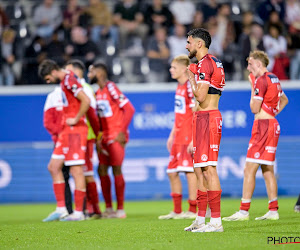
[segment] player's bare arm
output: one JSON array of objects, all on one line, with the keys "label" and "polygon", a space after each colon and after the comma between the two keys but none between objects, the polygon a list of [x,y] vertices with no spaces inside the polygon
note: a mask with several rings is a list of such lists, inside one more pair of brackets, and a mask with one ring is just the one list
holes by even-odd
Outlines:
[{"label": "player's bare arm", "polygon": [[278,115],[285,107],[288,103],[289,102],[287,97],[283,92],[283,94],[280,98],[278,113],[275,115]]},{"label": "player's bare arm", "polygon": [[173,127],[169,135],[167,142],[167,148],[170,153],[174,140],[174,135],[175,129],[175,125],[173,125]]},{"label": "player's bare arm", "polygon": [[80,119],[83,115],[85,115],[88,110],[90,106],[90,100],[86,94],[85,94],[83,90],[82,90],[77,94],[76,98],[80,100],[81,103],[79,111],[76,116],[77,117],[72,118],[68,118],[66,121],[67,125],[71,126],[77,124]]}]

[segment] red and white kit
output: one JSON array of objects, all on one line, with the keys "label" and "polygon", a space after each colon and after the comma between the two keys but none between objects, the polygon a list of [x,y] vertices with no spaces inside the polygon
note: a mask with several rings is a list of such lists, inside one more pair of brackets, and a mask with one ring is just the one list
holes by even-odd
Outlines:
[{"label": "red and white kit", "polygon": [[121,166],[124,158],[125,152],[124,147],[119,143],[115,143],[114,138],[121,132],[125,132],[127,141],[129,140],[129,134],[128,127],[132,118],[133,112],[134,114],[134,109],[128,98],[119,90],[115,83],[108,81],[105,87],[102,89],[99,88],[96,93],[97,110],[100,118],[100,122],[102,127],[103,132],[102,141],[102,152],[99,153],[99,161],[105,165],[116,166]]},{"label": "red and white kit", "polygon": [[184,84],[178,84],[175,97],[175,108],[174,141],[171,150],[170,155],[170,159],[169,164],[167,169],[167,173],[178,172],[194,172],[193,168],[193,164],[192,155],[187,152],[187,148],[192,139],[192,122],[193,112],[192,110],[195,105],[192,92],[191,85],[189,81]]},{"label": "red and white kit", "polygon": [[62,91],[60,87],[56,87],[52,92],[48,94],[44,107],[44,116],[43,118],[44,126],[50,134],[52,137],[53,142],[56,143],[59,133],[62,131],[63,127],[62,121],[63,113],[62,95]]},{"label": "red and white kit", "polygon": [[80,108],[81,103],[76,97],[79,92],[83,90],[82,87],[77,78],[72,72],[68,72],[64,78],[61,82],[63,110],[63,128],[59,136],[52,155],[52,158],[61,159],[65,159],[65,166],[83,165],[85,162],[85,155],[87,139],[87,129],[86,120],[84,116],[80,118],[79,122],[73,126],[68,126],[66,123],[66,119],[70,118],[74,118],[77,114]]},{"label": "red and white kit", "polygon": [[[274,165],[276,151],[280,134],[280,126],[277,120],[275,118],[271,119],[263,119],[255,120],[253,125],[252,132],[252,136],[250,140],[247,155],[246,161],[251,162],[267,165]],[[254,94],[253,98],[262,101],[261,108],[267,113],[274,117],[278,113],[280,102],[280,98],[283,94],[279,79],[273,74],[267,71],[264,75],[256,79],[254,83]]]},{"label": "red and white kit", "polygon": [[[209,111],[198,111],[194,113],[193,122],[193,133],[194,167],[198,167],[215,166],[217,165],[219,149],[221,139],[222,127],[222,118],[221,114],[219,110],[211,110]],[[219,59],[209,54],[207,54],[198,62],[197,67],[197,74],[195,74],[195,79],[198,84],[209,84],[210,88],[209,89],[208,94],[217,94],[222,92],[225,85],[225,75],[222,63]]]}]

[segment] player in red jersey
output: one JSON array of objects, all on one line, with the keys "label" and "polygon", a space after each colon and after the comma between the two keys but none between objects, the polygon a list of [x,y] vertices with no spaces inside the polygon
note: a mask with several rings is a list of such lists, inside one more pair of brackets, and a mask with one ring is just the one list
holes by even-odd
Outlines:
[{"label": "player in red jersey", "polygon": [[[219,178],[216,169],[222,129],[222,117],[218,108],[219,100],[225,84],[225,76],[223,66],[221,61],[212,55],[208,54],[208,50],[211,43],[211,37],[208,31],[199,27],[188,32],[187,37],[187,43],[186,47],[189,52],[189,58],[197,57],[198,65],[190,64],[188,72],[189,78],[192,88],[193,93],[197,102],[196,110],[193,117],[193,140],[194,162],[194,168],[197,179],[197,195],[198,215],[196,219],[190,226],[185,228],[185,231],[200,232],[223,232],[223,228],[220,215],[221,189]],[[207,208],[207,202],[211,210],[211,218],[209,223],[205,224],[205,216]],[[207,189],[204,184],[206,179],[207,185]]]},{"label": "player in red jersey", "polygon": [[[63,113],[63,128],[59,136],[49,163],[48,169],[52,177],[55,197],[57,202],[57,206],[56,210],[43,220],[45,222],[57,220],[66,221],[76,221],[84,219],[83,210],[83,206],[86,193],[86,188],[82,165],[85,163],[85,156],[87,137],[87,127],[85,119],[85,114],[89,108],[90,104],[90,100],[84,92],[80,83],[74,73],[61,69],[53,60],[44,60],[39,66],[39,76],[48,83],[55,83],[59,82],[62,89]],[[62,171],[63,164],[70,167],[70,172],[75,181],[75,193],[74,197],[75,203],[75,210],[72,214],[68,215],[65,204],[65,196],[64,192],[65,188],[65,184]]]},{"label": "player in red jersey", "polygon": [[84,174],[86,182],[86,206],[88,219],[97,219],[101,217],[101,213],[99,205],[99,197],[95,180],[94,178],[93,163],[92,161],[95,143],[96,138],[100,132],[100,126],[99,121],[96,110],[96,103],[95,94],[91,86],[84,80],[85,65],[80,60],[74,59],[66,63],[65,69],[69,70],[75,73],[79,78],[82,85],[84,91],[90,100],[90,105],[89,109],[86,114],[87,120],[88,129],[87,144],[87,148],[85,157]]},{"label": "player in red jersey", "polygon": [[[170,159],[167,171],[169,177],[171,190],[171,196],[173,200],[174,207],[173,211],[166,215],[159,216],[159,219],[195,219],[197,214],[196,197],[196,186],[197,180],[194,173],[192,157],[192,152],[188,152],[188,146],[192,140],[192,125],[193,109],[195,104],[190,82],[188,80],[187,67],[190,63],[188,56],[182,55],[174,58],[171,63],[170,71],[172,79],[176,79],[178,82],[175,98],[175,121],[167,142],[167,148],[170,153]],[[182,184],[180,179],[179,172],[184,172],[187,178],[189,195],[189,210],[186,212],[182,212]]]},{"label": "player in red jersey", "polygon": [[240,210],[231,216],[222,219],[226,221],[238,221],[249,220],[249,212],[251,200],[255,186],[255,176],[260,165],[261,167],[265,182],[269,200],[269,210],[264,216],[256,218],[255,220],[279,220],[277,194],[277,182],[274,173],[274,164],[278,141],[280,134],[280,126],[275,116],[279,114],[288,103],[288,99],[281,89],[280,81],[277,76],[267,70],[269,62],[267,54],[262,51],[255,51],[250,53],[248,60],[248,69],[250,73],[249,79],[251,84],[251,94],[250,107],[253,114],[254,112],[254,122],[252,130],[252,135],[249,144],[244,172],[243,193]]},{"label": "player in red jersey", "polygon": [[[132,119],[135,109],[129,100],[118,88],[115,83],[107,79],[108,74],[106,65],[102,63],[95,63],[91,69],[89,75],[92,79],[92,81],[98,84],[99,88],[96,93],[97,108],[103,133],[101,141],[97,142],[99,152],[98,156],[100,162],[98,172],[100,177],[102,190],[106,206],[106,210],[102,215],[108,217],[126,218],[126,214],[124,210],[124,201],[125,183],[121,168],[125,153],[125,146],[128,141],[129,132],[128,131],[128,127]],[[109,165],[112,167],[115,183],[115,187],[117,202],[117,209],[116,214],[113,210],[112,205],[111,182],[108,172]]]},{"label": "player in red jersey", "polygon": [[[44,107],[44,116],[43,118],[44,122],[44,126],[51,136],[55,146],[58,139],[58,134],[62,131],[63,127],[62,121],[63,117],[63,108],[61,88],[56,86],[53,91],[47,95],[46,101]],[[72,203],[72,195],[70,187],[68,180],[69,180],[69,166],[63,166],[62,170],[65,182],[65,202],[67,210],[69,214],[73,212]]]}]

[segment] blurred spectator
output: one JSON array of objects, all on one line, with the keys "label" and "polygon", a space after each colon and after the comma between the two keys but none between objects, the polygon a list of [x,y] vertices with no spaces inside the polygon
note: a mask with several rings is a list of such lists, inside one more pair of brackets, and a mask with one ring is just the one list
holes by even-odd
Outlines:
[{"label": "blurred spectator", "polygon": [[72,28],[71,33],[71,43],[65,46],[65,52],[67,56],[67,61],[71,58],[76,59],[78,59],[84,62],[87,69],[89,65],[93,63],[93,62],[100,54],[96,44],[88,38],[87,32],[84,28],[79,26],[76,26]]},{"label": "blurred spectator", "polygon": [[65,32],[66,38],[66,40],[70,40],[70,33],[71,29],[79,24],[79,17],[81,13],[82,8],[78,5],[78,1],[76,0],[68,0],[67,7],[63,12],[63,27]]},{"label": "blurred spectator", "polygon": [[144,22],[144,18],[142,13],[140,10],[138,5],[135,0],[122,0],[115,5],[114,14],[113,18],[115,24],[119,27],[120,37],[120,45],[121,49],[125,49],[128,45],[129,36],[136,36],[144,42],[148,31],[148,27]]},{"label": "blurred spectator", "polygon": [[262,22],[263,23],[264,23],[268,20],[270,15],[272,11],[274,11],[278,12],[280,19],[280,20],[284,20],[285,14],[285,1],[281,0],[266,0],[262,2],[261,2],[257,8],[257,10],[256,11],[258,15]]},{"label": "blurred spectator", "polygon": [[179,23],[180,24],[185,25],[188,30],[190,29],[193,22],[194,16],[196,12],[196,8],[194,3],[189,0],[174,0],[176,1],[171,1],[169,8],[174,17],[175,23]]},{"label": "blurred spectator", "polygon": [[300,35],[292,34],[290,34],[287,39],[288,39],[288,51],[290,59],[290,79],[293,80],[300,80]]},{"label": "blurred spectator", "polygon": [[192,26],[191,24],[191,29],[202,28],[204,27],[204,16],[202,11],[198,10],[197,10],[194,16]]},{"label": "blurred spectator", "polygon": [[300,33],[300,1],[298,0],[287,0],[286,3],[286,17],[285,19],[288,26],[289,32],[294,33]]},{"label": "blurred spectator", "polygon": [[[236,46],[234,43],[236,36],[234,25],[234,24],[230,17],[231,15],[231,9],[229,4],[225,3],[220,5],[219,4],[218,12],[216,18],[218,27],[216,36],[217,36],[220,41],[222,41],[223,55],[224,56],[220,56],[220,60],[222,61],[226,75],[226,79],[231,81],[235,72],[234,62],[236,55]],[[213,21],[213,19],[210,20]]]},{"label": "blurred spectator", "polygon": [[33,40],[31,44],[26,48],[25,55],[26,61],[24,62],[23,69],[22,82],[21,84],[29,85],[36,84],[42,84],[44,83],[42,79],[38,76],[38,65],[47,57],[46,50],[46,43],[45,39],[39,36],[36,36]]},{"label": "blurred spectator", "polygon": [[51,42],[48,44],[46,48],[47,58],[56,61],[59,65],[63,65],[65,61],[65,43],[60,40],[59,37],[59,32],[57,31],[55,31],[52,36]]},{"label": "blurred spectator", "polygon": [[269,58],[269,61],[268,70],[272,72],[277,75],[277,77],[281,80],[288,79],[287,73],[286,73],[289,63],[288,59],[286,55],[287,51],[287,41],[285,37],[281,35],[280,25],[272,24],[269,27],[268,34],[263,36],[263,41],[265,49],[266,52]]},{"label": "blurred spectator", "polygon": [[0,64],[1,68],[0,81],[0,85],[4,85],[11,86],[15,84],[15,78],[13,70],[13,63],[14,65],[16,59],[14,55],[15,41],[16,33],[14,30],[10,29],[5,29],[3,32],[2,36],[1,47],[1,54],[2,60],[1,58],[2,63]]},{"label": "blurred spectator", "polygon": [[0,35],[1,35],[4,29],[4,28],[9,26],[9,20],[4,10],[3,10],[1,6],[0,7]]},{"label": "blurred spectator", "polygon": [[168,60],[170,55],[170,51],[169,46],[167,39],[167,32],[165,28],[164,27],[160,27],[155,30],[154,35],[149,40],[149,42],[147,52],[147,56],[149,59],[149,65],[150,71],[147,76],[147,81],[157,83],[166,81],[168,77]]},{"label": "blurred spectator", "polygon": [[176,56],[184,54],[188,54],[188,52],[185,47],[186,45],[186,29],[184,25],[180,24],[176,24],[175,27],[174,31],[174,35],[172,35],[168,38],[168,42],[170,47],[170,60],[173,60]]},{"label": "blurred spectator", "polygon": [[204,22],[208,22],[210,18],[214,18],[217,14],[218,6],[218,4],[216,0],[209,0],[208,3],[198,3],[196,8],[197,10],[202,12],[204,16]]},{"label": "blurred spectator", "polygon": [[264,33],[263,28],[259,23],[253,22],[250,27],[250,32],[248,35],[247,32],[242,34],[240,38],[239,44],[241,45],[241,61],[243,73],[243,77],[245,81],[246,79],[247,81],[249,73],[247,69],[247,64],[248,66],[247,59],[249,56],[250,51],[259,50],[265,51],[264,45],[263,42],[263,37]]},{"label": "blurred spectator", "polygon": [[34,12],[33,19],[34,23],[36,27],[36,33],[37,35],[42,37],[47,38],[51,37],[56,28],[58,28],[62,23],[62,14],[60,9],[54,2],[54,0],[45,0],[38,6],[37,6]]},{"label": "blurred spectator", "polygon": [[89,6],[85,8],[84,7],[84,12],[90,15],[92,24],[91,31],[91,40],[98,45],[104,46],[101,44],[101,38],[105,38],[109,36],[111,39],[115,47],[118,45],[119,36],[117,27],[113,26],[112,23],[112,14],[105,2],[102,2],[102,0],[89,0]]},{"label": "blurred spectator", "polygon": [[145,21],[146,23],[149,27],[149,35],[152,35],[155,29],[160,26],[164,26],[170,34],[170,30],[173,25],[173,16],[167,6],[163,5],[163,4],[162,0],[152,0],[152,5],[149,5],[145,13]]},{"label": "blurred spectator", "polygon": [[213,19],[210,19],[205,28],[208,30],[211,36],[211,44],[209,48],[209,53],[217,57],[218,58],[222,58],[223,56],[223,40],[218,31],[218,26],[217,22]]},{"label": "blurred spectator", "polygon": [[281,33],[281,35],[285,36],[287,33],[286,27],[285,26],[283,22],[283,20],[280,20],[279,13],[275,11],[271,11],[273,12],[270,12],[270,15],[268,20],[265,24],[264,31],[266,33],[268,33],[269,27],[270,25],[274,24],[280,27]]}]

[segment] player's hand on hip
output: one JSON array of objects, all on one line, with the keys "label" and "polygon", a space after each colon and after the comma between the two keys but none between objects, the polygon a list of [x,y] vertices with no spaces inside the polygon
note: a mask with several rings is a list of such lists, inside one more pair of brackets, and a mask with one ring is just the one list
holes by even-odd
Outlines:
[{"label": "player's hand on hip", "polygon": [[191,141],[188,146],[187,149],[187,151],[189,154],[193,154],[193,142]]},{"label": "player's hand on hip", "polygon": [[78,122],[76,118],[67,118],[66,120],[66,124],[70,126],[76,125],[77,123]]},{"label": "player's hand on hip", "polygon": [[122,147],[123,146],[124,147],[126,143],[126,138],[125,133],[121,131],[122,132],[119,132],[117,136],[116,136],[114,140],[120,143]]}]

